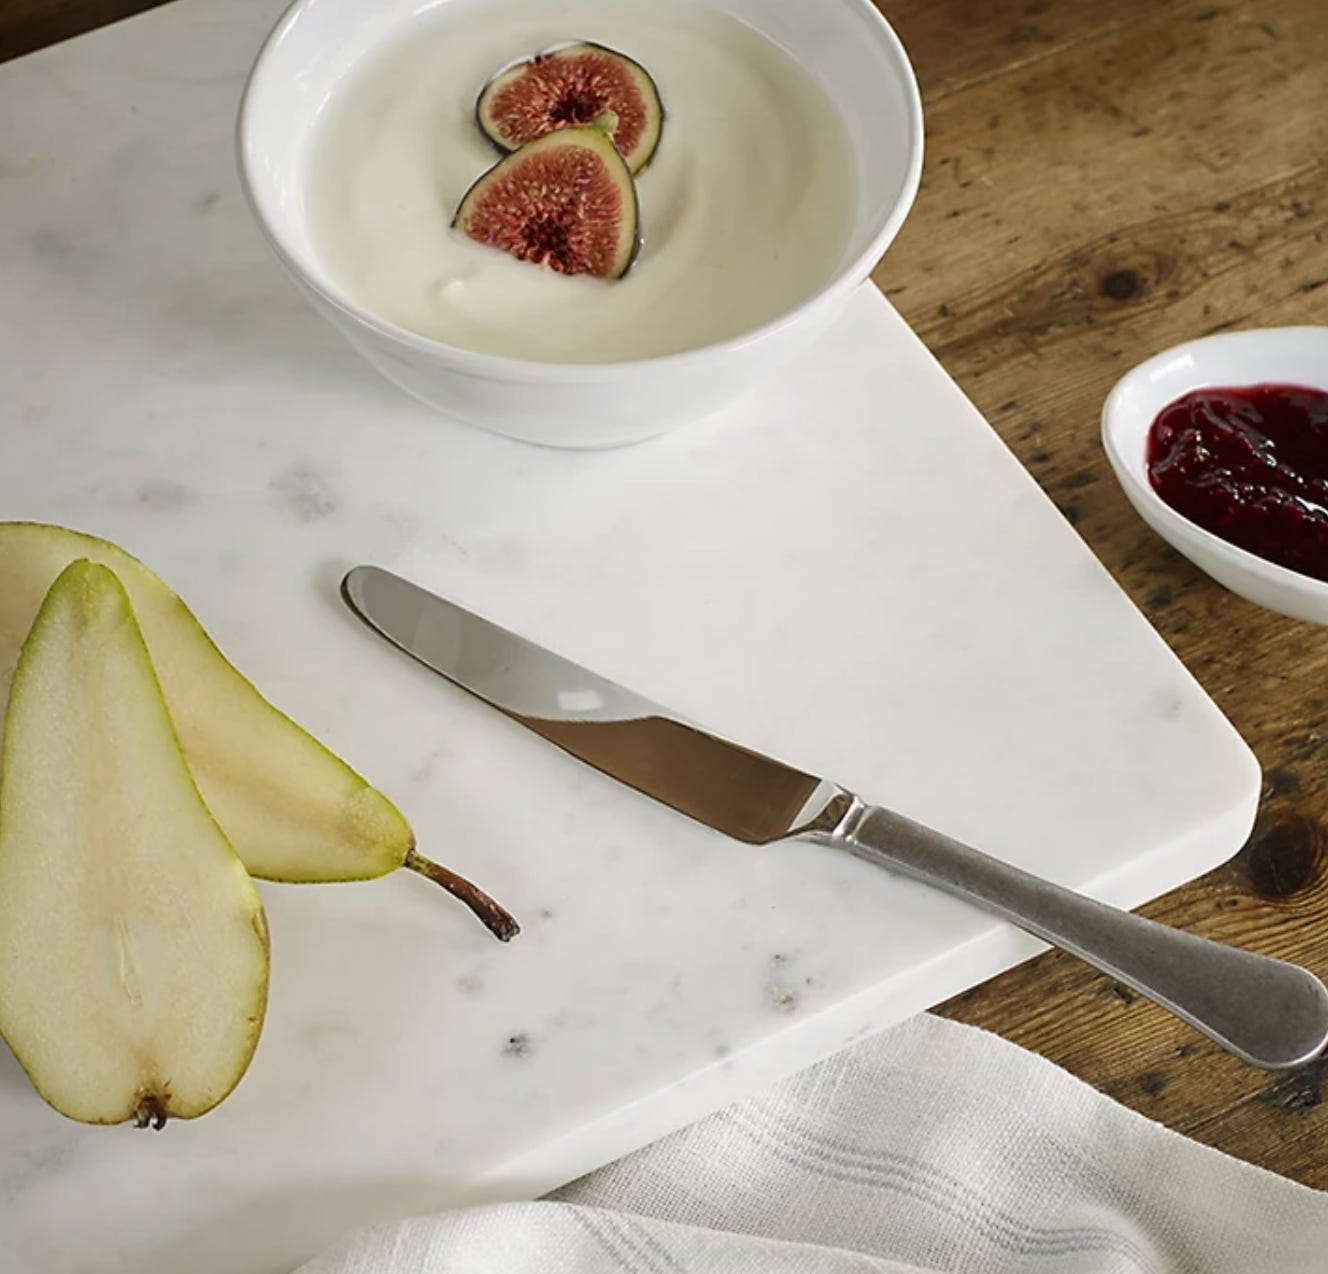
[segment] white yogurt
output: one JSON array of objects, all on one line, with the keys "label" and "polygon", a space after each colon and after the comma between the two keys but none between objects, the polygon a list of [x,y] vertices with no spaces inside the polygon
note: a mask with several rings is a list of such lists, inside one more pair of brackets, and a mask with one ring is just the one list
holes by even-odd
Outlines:
[{"label": "white yogurt", "polygon": [[[784,50],[735,20],[674,0],[451,0],[353,74],[326,106],[310,151],[305,207],[314,243],[328,271],[359,304],[381,317],[432,338],[486,353],[553,362],[620,361],[677,352],[738,335],[777,317],[812,295],[832,278],[846,248],[858,193],[845,129],[826,93]],[[497,67],[573,37],[623,50],[645,66],[659,86],[667,117],[659,149],[638,183],[645,246],[630,273],[618,282],[565,276],[471,241],[449,225],[464,192],[498,157],[474,121],[475,97]]]}]

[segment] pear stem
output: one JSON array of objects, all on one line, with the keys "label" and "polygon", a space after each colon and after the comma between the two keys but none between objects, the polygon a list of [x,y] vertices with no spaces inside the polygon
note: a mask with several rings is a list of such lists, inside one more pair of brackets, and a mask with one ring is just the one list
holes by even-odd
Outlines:
[{"label": "pear stem", "polygon": [[431,880],[467,906],[500,941],[508,942],[520,932],[519,924],[510,913],[480,888],[459,875],[421,855],[412,849],[407,853],[403,866]]}]

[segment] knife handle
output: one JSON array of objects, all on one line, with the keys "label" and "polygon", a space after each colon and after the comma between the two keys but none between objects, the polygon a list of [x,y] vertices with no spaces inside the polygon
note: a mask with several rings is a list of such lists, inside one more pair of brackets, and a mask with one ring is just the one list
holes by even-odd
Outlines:
[{"label": "knife handle", "polygon": [[967,900],[1080,959],[1176,1015],[1228,1051],[1252,1065],[1269,1070],[1289,1069],[1313,1059],[1328,1043],[1328,990],[1318,978],[1298,966],[1203,939],[1096,901],[987,856],[962,843],[887,810],[857,803],[827,840],[863,859]]}]

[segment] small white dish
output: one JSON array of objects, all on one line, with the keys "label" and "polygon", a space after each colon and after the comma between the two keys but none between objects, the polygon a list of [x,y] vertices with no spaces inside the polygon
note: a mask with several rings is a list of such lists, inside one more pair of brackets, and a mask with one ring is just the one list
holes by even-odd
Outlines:
[{"label": "small white dish", "polygon": [[1128,499],[1149,526],[1218,582],[1252,602],[1298,619],[1328,625],[1328,584],[1268,561],[1205,530],[1168,506],[1151,487],[1146,468],[1146,447],[1150,427],[1163,408],[1190,391],[1205,387],[1240,387],[1275,381],[1328,390],[1328,327],[1305,326],[1254,330],[1216,335],[1181,344],[1150,359],[1130,371],[1115,386],[1104,404],[1102,426],[1105,452]]},{"label": "small white dish", "polygon": [[903,47],[870,0],[822,0],[798,5],[782,0],[701,0],[706,6],[751,26],[791,52],[829,93],[845,124],[860,186],[855,218],[839,269],[816,294],[772,321],[726,341],[676,354],[621,363],[557,364],[491,356],[435,341],[385,320],[356,303],[327,272],[314,249],[305,219],[303,188],[307,149],[319,112],[344,78],[377,49],[398,37],[424,14],[456,0],[294,0],[260,51],[241,102],[237,135],[241,184],[271,248],[307,299],[387,378],[449,416],[526,441],[566,447],[603,447],[641,440],[716,410],[774,373],[808,346],[838,318],[898,231],[915,197],[921,171],[923,134],[920,92]]}]

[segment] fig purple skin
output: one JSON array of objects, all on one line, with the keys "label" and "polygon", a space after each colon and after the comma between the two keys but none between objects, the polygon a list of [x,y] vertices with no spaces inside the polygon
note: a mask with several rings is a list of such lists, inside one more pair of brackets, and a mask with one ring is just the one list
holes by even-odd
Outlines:
[{"label": "fig purple skin", "polygon": [[461,202],[453,224],[476,241],[507,252],[514,257],[570,275],[583,274],[610,280],[625,276],[641,248],[639,203],[632,172],[605,130],[593,125],[573,126],[548,133],[505,157],[474,183]]},{"label": "fig purple skin", "polygon": [[618,117],[612,138],[634,174],[639,174],[653,158],[663,130],[664,112],[656,84],[646,70],[630,57],[601,45],[584,41],[553,47],[498,71],[482,90],[475,109],[480,128],[500,150],[511,152],[551,132],[587,124],[609,111]]}]

